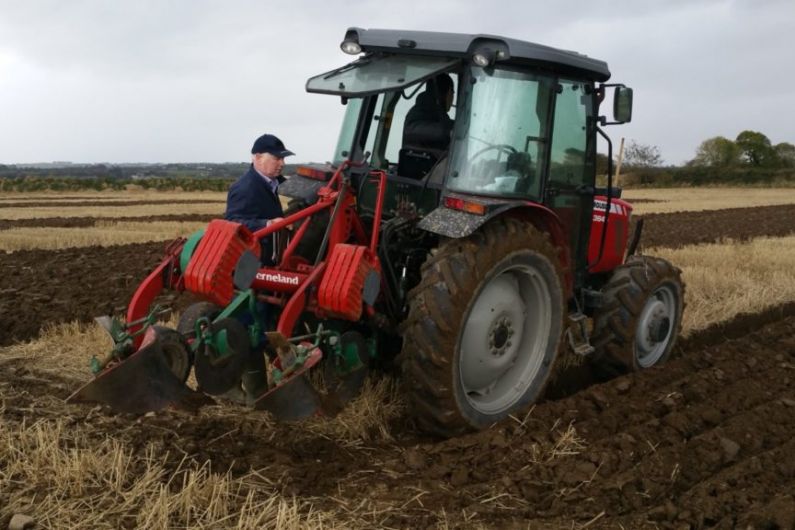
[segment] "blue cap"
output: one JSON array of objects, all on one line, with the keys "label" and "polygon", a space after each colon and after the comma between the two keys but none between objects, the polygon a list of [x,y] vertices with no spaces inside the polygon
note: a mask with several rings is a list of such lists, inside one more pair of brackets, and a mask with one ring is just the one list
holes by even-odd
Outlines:
[{"label": "blue cap", "polygon": [[252,147],[251,152],[252,154],[263,153],[268,153],[280,158],[293,155],[294,153],[286,149],[284,144],[280,139],[273,135],[269,134],[264,134],[256,139]]}]

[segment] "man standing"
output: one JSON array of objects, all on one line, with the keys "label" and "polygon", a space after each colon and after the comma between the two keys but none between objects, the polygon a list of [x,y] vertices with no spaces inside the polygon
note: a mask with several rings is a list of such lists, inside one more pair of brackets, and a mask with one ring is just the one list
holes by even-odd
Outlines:
[{"label": "man standing", "polygon": [[[252,231],[257,231],[282,218],[284,214],[278,195],[278,185],[285,180],[281,175],[284,165],[284,158],[295,154],[286,149],[282,141],[274,135],[264,134],[255,140],[251,150],[251,165],[247,172],[233,183],[228,191],[225,219],[242,224]],[[230,399],[243,403],[267,390],[264,351],[267,341],[263,333],[259,344],[252,351],[246,362],[246,368],[241,380],[241,385],[229,391],[226,395]],[[261,255],[260,260],[263,265],[270,266],[274,264],[273,234],[261,240]],[[257,305],[260,314],[265,320],[264,324],[267,330],[271,328],[267,321],[268,312],[266,303],[258,300]]]},{"label": "man standing", "polygon": [[[248,171],[232,184],[228,192],[225,219],[242,224],[252,231],[256,231],[282,218],[284,214],[278,195],[278,185],[285,180],[281,175],[284,165],[284,158],[295,154],[286,149],[283,142],[274,135],[265,134],[256,139],[251,150],[251,165]],[[273,237],[269,236],[261,241],[261,262],[271,266],[273,253]]]}]

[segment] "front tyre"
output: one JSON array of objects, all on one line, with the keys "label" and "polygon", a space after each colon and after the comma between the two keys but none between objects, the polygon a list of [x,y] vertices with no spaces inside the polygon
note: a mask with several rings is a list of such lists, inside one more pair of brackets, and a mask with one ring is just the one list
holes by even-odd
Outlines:
[{"label": "front tyre", "polygon": [[596,368],[606,376],[649,368],[664,363],[670,356],[681,330],[684,305],[684,285],[681,278],[681,271],[666,260],[650,256],[634,256],[614,271],[610,280],[603,290],[604,298],[603,305],[595,314],[592,341],[596,349],[593,359]]},{"label": "front tyre", "polygon": [[420,428],[434,434],[447,437],[486,427],[529,405],[539,398],[550,376],[561,337],[564,308],[562,278],[557,249],[533,225],[509,218],[496,220],[466,239],[445,241],[423,266],[421,283],[409,294],[410,311],[404,327],[402,361],[412,412]]}]

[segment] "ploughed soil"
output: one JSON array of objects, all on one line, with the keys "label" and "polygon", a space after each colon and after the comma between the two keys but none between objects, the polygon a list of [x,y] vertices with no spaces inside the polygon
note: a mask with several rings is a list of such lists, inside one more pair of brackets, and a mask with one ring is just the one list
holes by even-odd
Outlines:
[{"label": "ploughed soil", "polygon": [[[726,528],[795,529],[795,329],[795,302],[755,315],[744,315],[680,341],[675,358],[662,367],[597,383],[586,366],[553,385],[547,401],[537,404],[527,416],[508,420],[482,432],[440,442],[415,433],[408,418],[400,418],[388,427],[393,440],[349,443],[314,434],[300,423],[269,426],[260,413],[226,405],[208,406],[196,415],[172,410],[138,418],[88,406],[61,403],[80,383],[39,372],[34,364],[0,358],[0,420],[8,426],[56,417],[100,441],[110,435],[141,454],[152,443],[175,470],[184,457],[210,463],[213,470],[241,475],[253,468],[276,482],[284,495],[312,499],[317,509],[340,512],[363,501],[373,508],[369,525],[418,529],[448,523],[451,527],[536,528]],[[0,255],[0,346],[37,337],[42,324],[122,313],[136,287],[162,257],[165,242],[49,251],[35,250]],[[784,235],[795,232],[795,205],[645,216],[644,247],[670,247],[721,240]],[[186,295],[168,299],[180,310],[193,301]],[[135,220],[177,220],[173,216]],[[3,514],[0,527],[9,523]]]},{"label": "ploughed soil", "polygon": [[[126,306],[140,283],[163,258],[166,242],[103,247],[88,247],[58,250],[32,250],[0,254],[0,346],[37,337],[40,329],[46,323],[68,322],[73,320],[90,321],[93,317],[107,314],[122,315],[126,312]],[[177,309],[185,308],[191,301],[191,296],[169,294],[161,303],[174,302]]]},{"label": "ploughed soil", "polygon": [[[640,218],[644,219],[642,243],[644,248],[661,247],[677,247],[694,244],[715,242],[728,238],[740,241],[762,236],[783,236],[795,232],[795,205],[777,205],[751,208],[738,208],[710,211],[651,214],[633,217],[633,230],[635,221]],[[36,227],[69,228],[94,226],[99,222],[122,221],[147,222],[164,221],[209,221],[217,216],[202,214],[172,214],[141,217],[94,218],[90,217],[66,218],[62,217],[9,220],[0,219],[0,230],[21,227]],[[142,201],[141,204],[154,204]],[[223,209],[220,205],[219,215]],[[104,205],[111,205],[105,201]]]},{"label": "ploughed soil", "polygon": [[[333,512],[365,502],[373,506],[373,525],[403,528],[435,528],[442,517],[453,527],[532,528],[717,528],[791,529],[795,523],[795,303],[760,315],[747,315],[681,343],[675,358],[662,367],[592,385],[569,397],[536,405],[526,417],[511,419],[482,432],[445,441],[422,438],[404,420],[390,426],[394,441],[344,445],[302,429],[301,424],[265,425],[256,413],[230,407],[225,415],[212,406],[196,414],[168,411],[136,418],[81,405],[64,405],[51,397],[66,398],[75,382],[42,376],[18,360],[0,362],[0,388],[3,396],[2,421],[12,424],[57,417],[99,439],[111,435],[139,452],[152,443],[175,469],[184,456],[209,463],[214,470],[240,475],[252,468],[277,481],[284,495],[311,498],[317,508]],[[568,430],[571,435],[567,441],[560,434]]]},{"label": "ploughed soil", "polygon": [[[122,313],[139,283],[161,259],[165,242],[150,243],[103,247],[86,247],[54,251],[34,250],[0,254],[0,341],[0,346],[36,337],[43,322],[85,321],[102,314]],[[779,236],[795,233],[795,205],[666,214],[653,214],[645,216],[642,242],[644,247],[675,247],[698,243],[715,242],[727,237],[739,240],[762,236]],[[176,215],[134,218],[141,221],[172,220],[210,220],[213,216],[185,216]],[[96,218],[61,219],[63,226],[90,226]],[[35,222],[47,223],[48,219],[30,219],[25,226],[41,226]],[[0,220],[0,227],[13,222]],[[179,308],[185,307],[185,302],[180,302]]]},{"label": "ploughed soil", "polygon": [[730,238],[736,241],[743,241],[762,236],[779,237],[795,233],[795,204],[747,208],[736,208],[710,211],[651,214],[643,215],[644,223],[641,242],[644,248],[661,247],[673,248],[695,244],[710,243]]},{"label": "ploughed soil", "polygon": [[103,222],[156,222],[163,221],[186,222],[207,222],[219,216],[200,214],[173,214],[171,215],[161,215],[142,217],[119,217],[109,218],[75,217],[33,218],[29,219],[9,220],[0,219],[0,231],[12,228],[29,227],[73,228],[87,227],[91,227]]},{"label": "ploughed soil", "polygon": [[[536,528],[795,528],[795,330],[795,302],[757,315],[743,315],[680,342],[675,358],[662,367],[597,383],[585,367],[566,383],[553,385],[550,400],[536,405],[526,417],[511,419],[482,432],[446,441],[427,439],[414,431],[407,417],[388,426],[394,441],[345,443],[314,434],[300,424],[268,425],[259,413],[222,405],[207,407],[196,414],[168,411],[138,418],[88,406],[61,404],[79,382],[37,372],[35,365],[0,356],[0,420],[9,425],[56,417],[100,441],[111,435],[142,454],[150,443],[177,468],[185,455],[216,470],[241,475],[253,468],[277,482],[284,495],[311,498],[318,509],[341,512],[365,502],[372,506],[370,525],[406,528],[434,527],[445,520],[453,527]],[[36,337],[42,324],[121,313],[142,279],[161,259],[165,243],[0,253],[0,346]],[[644,246],[677,246],[694,243],[795,232],[795,206],[647,215]],[[182,295],[171,300],[179,310],[193,301]]]}]

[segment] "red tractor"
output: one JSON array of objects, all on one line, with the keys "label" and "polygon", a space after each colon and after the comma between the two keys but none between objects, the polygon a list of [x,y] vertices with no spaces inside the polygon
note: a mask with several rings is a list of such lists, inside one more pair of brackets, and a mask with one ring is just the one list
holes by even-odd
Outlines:
[{"label": "red tractor", "polygon": [[[630,237],[631,208],[609,177],[605,188],[596,186],[596,136],[606,139],[610,165],[613,149],[602,127],[631,120],[632,89],[606,82],[611,75],[605,63],[580,54],[498,36],[350,28],[340,47],[357,60],[308,80],[307,91],[339,96],[347,108],[331,164],[302,166],[279,189],[290,201],[287,218],[253,234],[238,224],[216,219],[203,231],[173,243],[163,261],[140,286],[127,309],[126,324],[104,317],[116,346],[103,360],[93,359],[96,377],[73,397],[101,401],[121,410],[140,412],[219,395],[268,410],[286,420],[336,410],[357,391],[369,367],[399,365],[417,426],[444,437],[485,427],[539,400],[562,350],[589,357],[595,366],[625,372],[659,365],[669,357],[681,327],[684,289],[678,269],[662,259],[636,255],[640,228]],[[155,324],[162,309],[152,303],[164,288],[191,292],[204,300],[183,312],[176,331]],[[276,266],[260,267],[259,239],[279,233]],[[313,368],[326,374],[327,392],[315,390],[304,375]],[[600,114],[600,103],[612,92],[612,121]],[[417,134],[419,118],[443,124],[441,136],[432,126]],[[434,115],[413,110],[432,101],[443,108]],[[192,368],[199,388],[184,385]]]}]

